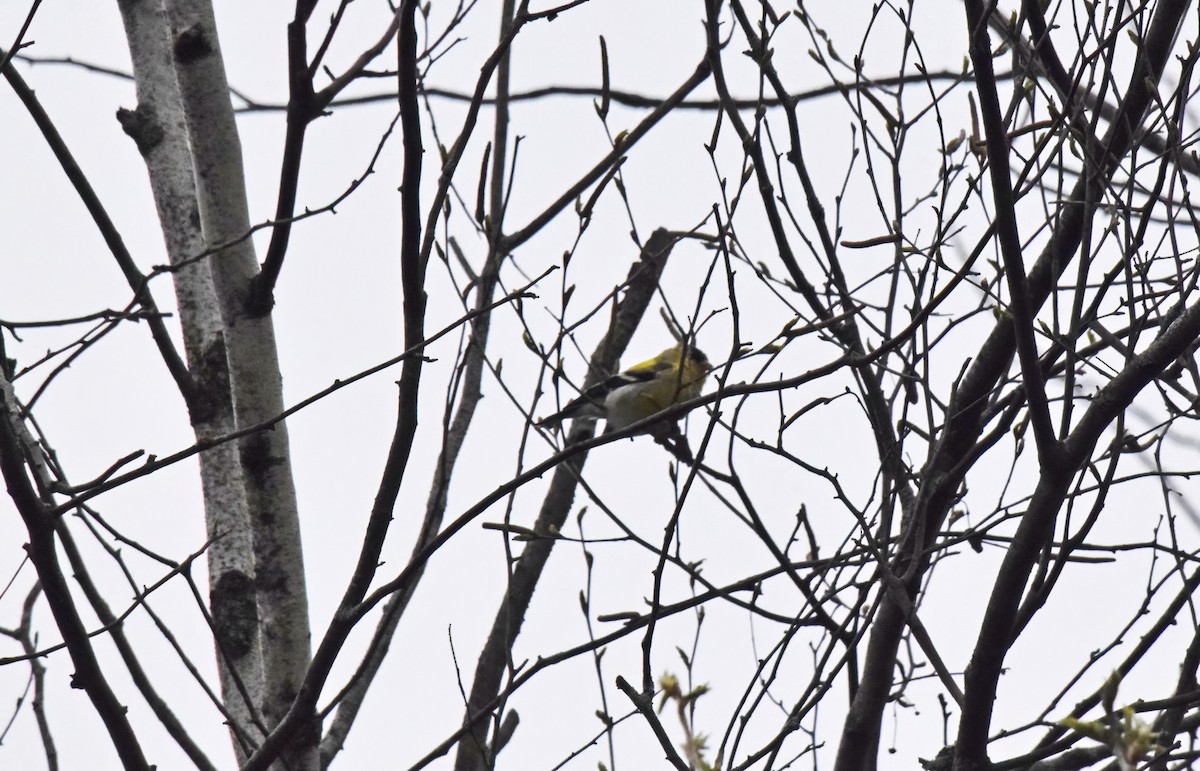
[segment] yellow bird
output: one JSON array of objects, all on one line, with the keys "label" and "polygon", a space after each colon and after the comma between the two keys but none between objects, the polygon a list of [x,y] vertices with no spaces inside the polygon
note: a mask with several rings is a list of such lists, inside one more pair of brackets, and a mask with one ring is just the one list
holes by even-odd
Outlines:
[{"label": "yellow bird", "polygon": [[566,419],[589,418],[604,418],[606,423],[605,433],[617,431],[659,412],[673,405],[699,396],[707,376],[712,369],[707,356],[696,348],[679,344],[662,352],[653,358],[635,365],[591,387],[558,412],[539,421],[538,426],[554,427]]}]

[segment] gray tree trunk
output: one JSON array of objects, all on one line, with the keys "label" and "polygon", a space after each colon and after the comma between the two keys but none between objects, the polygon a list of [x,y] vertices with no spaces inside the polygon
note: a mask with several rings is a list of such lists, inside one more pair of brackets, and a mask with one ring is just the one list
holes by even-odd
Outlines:
[{"label": "gray tree trunk", "polygon": [[[121,4],[138,84],[139,108],[123,120],[146,158],[172,263],[211,253],[174,274],[194,390],[186,396],[198,441],[274,420],[285,408],[271,316],[250,317],[243,304],[258,265],[252,242],[240,145],[210,3],[166,1],[165,8],[155,1]],[[243,760],[287,711],[310,661],[311,647],[297,505],[285,427],[282,423],[205,452],[200,459],[209,535],[216,537],[209,551],[210,590],[224,697],[238,756]],[[284,758],[288,769],[314,771],[318,768],[315,731],[304,732]]]}]

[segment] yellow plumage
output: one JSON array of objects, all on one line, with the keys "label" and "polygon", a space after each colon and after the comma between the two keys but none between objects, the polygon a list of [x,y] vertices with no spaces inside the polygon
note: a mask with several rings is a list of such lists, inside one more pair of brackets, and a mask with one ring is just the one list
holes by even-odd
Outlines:
[{"label": "yellow plumage", "polygon": [[712,368],[704,353],[692,347],[680,344],[665,350],[653,358],[632,366],[622,372],[590,388],[558,412],[539,421],[539,425],[552,427],[569,418],[604,418],[606,422],[605,432],[617,431],[676,404],[699,396],[708,374]]}]

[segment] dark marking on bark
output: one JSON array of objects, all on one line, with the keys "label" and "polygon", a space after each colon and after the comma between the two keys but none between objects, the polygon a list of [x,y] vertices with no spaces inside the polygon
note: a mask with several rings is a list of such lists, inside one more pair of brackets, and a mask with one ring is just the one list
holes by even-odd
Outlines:
[{"label": "dark marking on bark", "polygon": [[194,25],[178,33],[174,47],[174,54],[177,61],[182,64],[190,64],[212,53],[213,49],[200,25]]},{"label": "dark marking on bark", "polygon": [[255,483],[261,484],[264,480],[266,474],[274,463],[270,455],[271,449],[265,430],[248,435],[242,439],[240,445],[241,460],[244,470]]},{"label": "dark marking on bark", "polygon": [[118,109],[116,115],[117,119],[125,133],[133,139],[143,158],[162,142],[165,132],[152,106],[143,103],[133,110],[122,108]]},{"label": "dark marking on bark", "polygon": [[217,335],[200,355],[194,367],[193,376],[197,386],[195,396],[188,405],[190,415],[193,425],[202,425],[213,421],[219,416],[227,416],[232,414],[229,373],[223,334]]},{"label": "dark marking on bark", "polygon": [[[267,486],[267,476],[273,467],[285,462],[273,455],[269,433],[270,429],[266,429],[242,438],[239,445],[240,459],[243,470],[252,485],[261,489]],[[263,524],[270,525],[274,522],[275,513],[270,506],[261,506],[259,511],[252,511],[252,515],[258,517]]]},{"label": "dark marking on bark", "polygon": [[231,570],[221,575],[210,595],[216,635],[221,650],[232,659],[238,659],[249,653],[259,622],[252,580],[244,572]]}]

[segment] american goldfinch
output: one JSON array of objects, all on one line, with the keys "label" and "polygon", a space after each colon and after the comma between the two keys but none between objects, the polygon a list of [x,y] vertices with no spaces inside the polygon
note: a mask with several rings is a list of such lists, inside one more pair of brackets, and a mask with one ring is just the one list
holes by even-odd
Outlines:
[{"label": "american goldfinch", "polygon": [[560,411],[541,420],[538,425],[553,428],[567,418],[605,418],[606,424],[605,433],[617,431],[678,403],[697,397],[712,366],[704,353],[692,347],[679,344],[662,352],[653,358],[638,364],[591,387]]}]

